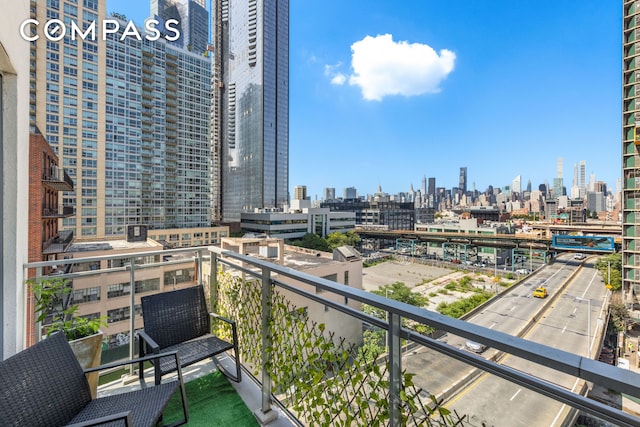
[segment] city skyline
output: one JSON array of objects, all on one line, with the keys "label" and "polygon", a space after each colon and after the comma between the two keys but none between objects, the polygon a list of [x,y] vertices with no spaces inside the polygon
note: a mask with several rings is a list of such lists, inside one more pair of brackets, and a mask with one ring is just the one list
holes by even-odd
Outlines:
[{"label": "city skyline", "polygon": [[[334,188],[336,198],[340,198],[343,189],[350,188],[354,188],[357,192],[358,197],[372,195],[377,192],[379,187],[383,190],[381,191],[390,195],[396,195],[400,193],[408,193],[411,188],[422,193],[427,193],[422,189],[422,184],[427,177],[430,180],[434,180],[435,188],[444,188],[447,190],[454,188],[459,188],[459,182],[451,186],[440,185],[439,177],[428,176],[423,174],[418,180],[417,176],[411,176],[412,180],[405,188],[397,189],[390,189],[385,187],[384,180],[373,184],[365,189],[358,188],[351,185],[347,185],[339,187],[323,187],[321,194],[317,198],[318,200],[325,199],[324,195],[326,189]],[[477,186],[474,180],[467,177],[467,192],[473,191],[484,192],[490,186],[494,189],[504,189],[506,186],[513,190],[514,181],[519,180],[521,191],[526,191],[527,184],[531,184],[532,190],[538,190],[539,186],[547,184],[550,190],[553,190],[553,181],[557,176],[548,179],[542,182],[534,182],[527,178],[520,175],[515,175],[510,181],[499,184],[495,183],[489,183],[484,187],[481,188]],[[598,182],[604,182],[608,192],[616,193],[618,182],[609,183],[599,179],[597,174],[588,174],[585,179],[584,172],[586,165],[585,161],[581,160],[565,167],[573,169],[579,169],[582,173],[578,179],[578,188],[584,189],[589,192],[589,185]],[[567,197],[575,199],[584,197],[584,194],[574,198],[571,193],[573,182],[573,178],[565,177],[563,172],[562,179],[562,185],[565,190]],[[316,199],[310,195],[307,187],[307,195],[312,199]],[[457,168],[459,173],[464,166]],[[595,181],[591,181],[595,176]]]},{"label": "city skyline", "polygon": [[[353,187],[372,193],[380,182],[390,192],[406,191],[411,183],[418,188],[422,175],[437,177],[439,187],[456,187],[460,165],[468,167],[470,184],[475,182],[477,189],[507,185],[517,174],[536,183],[551,182],[556,175],[556,158],[565,158],[564,177],[572,177],[573,162],[586,160],[588,176],[594,173],[612,189],[621,175],[620,128],[621,83],[620,60],[621,7],[617,2],[586,1],[579,4],[550,1],[495,1],[479,4],[453,4],[444,1],[395,3],[379,1],[368,2],[366,10],[357,2],[290,1],[290,158],[289,193],[295,185],[306,185],[311,199],[321,198],[323,187]],[[107,10],[123,12],[130,19],[141,21],[149,14],[148,4],[108,0]],[[380,59],[379,51],[390,61],[373,62],[371,54]],[[427,80],[415,73],[421,69],[429,70]],[[378,83],[382,72],[391,80]],[[421,55],[423,62],[409,60]],[[330,20],[332,31],[325,29]]]}]

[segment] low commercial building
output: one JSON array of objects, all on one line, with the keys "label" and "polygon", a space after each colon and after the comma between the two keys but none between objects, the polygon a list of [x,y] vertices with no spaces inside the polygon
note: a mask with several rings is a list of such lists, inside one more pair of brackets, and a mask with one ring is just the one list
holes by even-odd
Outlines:
[{"label": "low commercial building", "polygon": [[[103,270],[110,272],[100,275],[98,281],[95,275],[71,278],[73,289],[72,302],[79,305],[78,314],[92,318],[105,317],[107,326],[102,328],[109,348],[123,347],[129,342],[131,282],[131,271],[122,267],[129,266],[130,258],[117,258],[117,255],[142,253],[162,250],[164,245],[151,239],[128,241],[124,239],[105,239],[91,241],[73,242],[64,254],[64,259],[99,257],[109,256],[114,258],[71,264],[62,273],[78,273]],[[134,311],[136,330],[141,329],[143,325],[141,314],[140,297],[146,295],[195,285],[195,261],[189,257],[177,258],[171,255],[163,256],[161,252],[154,255],[136,257],[134,263],[138,265],[173,261],[178,263],[135,269],[135,302]],[[107,270],[121,268],[121,271]]]},{"label": "low commercial building", "polygon": [[290,209],[286,212],[270,209],[263,209],[252,212],[241,212],[241,229],[246,232],[260,234],[266,234],[270,237],[286,239],[296,239],[301,238],[308,233],[316,234],[322,237],[326,237],[330,234],[336,232],[343,233],[355,229],[355,212],[333,212],[328,208],[311,208],[309,200],[294,200]]},{"label": "low commercial building", "polygon": [[[427,253],[435,255],[438,258],[450,260],[457,259],[463,261],[471,260],[469,261],[488,262],[494,265],[497,260],[505,260],[508,256],[507,251],[492,247],[487,247],[454,243],[428,243]],[[463,219],[456,222],[439,223],[429,224],[415,224],[415,232],[419,231],[437,233],[453,233],[483,235],[508,234],[513,234],[514,231],[503,225],[497,227],[479,226],[477,218]]]},{"label": "low commercial building", "polygon": [[[349,246],[342,246],[330,253],[306,249],[284,244],[283,239],[269,238],[227,238],[222,240],[220,248],[264,259],[270,262],[333,281],[343,285],[362,290],[362,257],[355,249]],[[308,317],[309,321],[325,324],[327,331],[335,332],[335,339],[342,337],[348,341],[357,345],[362,342],[362,322],[337,310],[331,308],[323,304],[312,302],[309,298],[304,298],[293,292],[279,289],[294,308],[302,310]],[[273,278],[313,293],[320,294],[324,297],[360,310],[360,303],[289,278],[272,275]],[[209,275],[207,269],[210,265],[204,264],[203,269],[205,280]]]}]

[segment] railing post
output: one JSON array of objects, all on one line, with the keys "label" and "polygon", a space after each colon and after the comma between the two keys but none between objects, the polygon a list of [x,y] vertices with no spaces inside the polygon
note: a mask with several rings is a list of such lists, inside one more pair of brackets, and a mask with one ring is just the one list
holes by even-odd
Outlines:
[{"label": "railing post", "polygon": [[401,320],[399,314],[388,312],[389,324],[388,328],[389,366],[389,402],[390,426],[400,426],[402,420],[400,395],[402,382],[401,357],[401,340],[400,336]]},{"label": "railing post", "polygon": [[209,288],[210,304],[212,312],[217,312],[218,298],[218,284],[217,277],[218,263],[217,261],[218,257],[216,253],[210,251],[210,267]]},{"label": "railing post", "polygon": [[203,279],[202,267],[203,262],[202,264],[203,259],[202,256],[202,251],[198,249],[197,254],[197,268],[198,274],[197,281],[197,285],[201,285],[203,284],[202,277]]},{"label": "railing post", "polygon": [[277,412],[272,410],[271,405],[271,399],[272,387],[270,375],[267,368],[271,362],[272,345],[270,321],[271,317],[272,298],[271,271],[268,267],[262,267],[261,314],[262,346],[262,401],[260,410],[256,411],[255,414],[261,425],[265,425],[277,417]]},{"label": "railing post", "polygon": [[[40,342],[42,339],[42,322],[36,320],[35,329],[36,327],[36,342]],[[42,278],[43,274],[43,267],[36,267],[36,275],[35,280],[38,284]],[[28,290],[28,284],[27,287],[27,292],[25,293],[25,297],[26,307],[28,307],[27,299],[29,298],[30,294]],[[28,309],[25,309],[25,313],[27,313],[27,319],[31,315],[28,313]]]},{"label": "railing post", "polygon": [[[129,327],[130,331],[129,342],[129,358],[132,359],[134,358],[134,348],[135,350],[134,342],[135,320],[135,258],[131,257],[129,261],[130,263],[130,316]],[[134,372],[135,364],[130,364],[130,375],[133,376]]]}]

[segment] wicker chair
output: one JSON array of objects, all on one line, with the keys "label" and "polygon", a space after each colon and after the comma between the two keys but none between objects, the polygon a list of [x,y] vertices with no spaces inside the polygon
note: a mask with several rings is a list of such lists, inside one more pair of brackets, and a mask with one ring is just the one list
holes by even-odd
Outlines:
[{"label": "wicker chair", "polygon": [[[113,426],[155,426],[162,417],[162,413],[171,397],[179,389],[181,394],[184,419],[171,425],[175,426],[187,423],[188,415],[182,372],[178,370],[178,379],[133,391],[120,394],[92,399],[85,373],[92,372],[138,362],[138,360],[118,362],[83,371],[63,333],[56,333],[48,338],[5,360],[0,362],[0,425],[23,426],[33,427],[70,425],[83,426],[102,424]],[[178,356],[174,354],[176,361]]]},{"label": "wicker chair", "polygon": [[[141,301],[144,324],[144,330],[139,332],[139,352],[140,356],[151,353],[156,354],[160,352],[175,351],[179,354],[181,363],[183,367],[211,357],[220,371],[233,381],[241,382],[241,367],[239,357],[236,323],[214,313],[208,313],[203,287],[199,285],[192,287],[150,295],[142,297]],[[231,325],[233,338],[233,344],[221,339],[211,333],[211,324],[212,318],[219,319]],[[155,370],[156,383],[159,383],[162,376],[177,369],[175,360],[170,358],[162,358],[153,362]],[[236,372],[234,376],[220,365],[215,355],[234,349]]]}]

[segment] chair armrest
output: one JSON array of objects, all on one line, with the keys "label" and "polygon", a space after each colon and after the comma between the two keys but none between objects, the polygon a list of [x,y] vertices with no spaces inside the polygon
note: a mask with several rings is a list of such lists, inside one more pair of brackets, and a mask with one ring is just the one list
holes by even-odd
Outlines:
[{"label": "chair armrest", "polygon": [[81,423],[68,424],[67,427],[81,427],[98,425],[103,424],[108,422],[122,419],[127,427],[133,426],[132,417],[131,411],[122,412],[102,417],[97,418],[89,421],[79,422]]},{"label": "chair armrest", "polygon": [[235,327],[236,321],[222,316],[216,313],[210,311],[209,316],[213,318],[219,319],[228,323]]},{"label": "chair armrest", "polygon": [[86,374],[92,372],[109,369],[126,365],[131,364],[144,362],[148,360],[158,359],[162,357],[168,357],[173,356],[175,357],[177,366],[179,366],[179,356],[176,350],[171,352],[168,352],[155,354],[139,358],[132,359],[101,365],[97,367],[85,369],[84,372]]},{"label": "chair armrest", "polygon": [[138,332],[139,339],[145,343],[150,347],[152,353],[158,353],[160,349],[159,345],[143,330],[142,330]]}]

